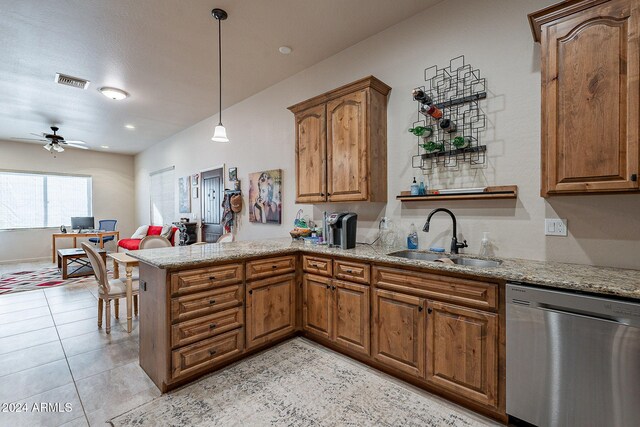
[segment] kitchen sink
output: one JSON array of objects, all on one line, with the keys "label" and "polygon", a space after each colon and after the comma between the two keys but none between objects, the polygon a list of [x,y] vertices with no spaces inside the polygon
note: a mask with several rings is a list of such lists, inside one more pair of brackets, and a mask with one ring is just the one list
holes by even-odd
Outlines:
[{"label": "kitchen sink", "polygon": [[454,264],[466,266],[481,267],[497,267],[501,265],[502,261],[479,259],[472,258],[454,257],[439,254],[424,252],[409,250],[404,250],[387,254],[390,256],[399,257],[408,259],[417,260],[437,262],[443,258],[450,259]]}]

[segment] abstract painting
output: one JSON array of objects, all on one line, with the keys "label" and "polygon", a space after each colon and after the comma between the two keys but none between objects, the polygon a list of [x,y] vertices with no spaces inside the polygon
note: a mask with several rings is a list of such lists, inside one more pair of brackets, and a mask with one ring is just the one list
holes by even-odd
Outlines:
[{"label": "abstract painting", "polygon": [[178,186],[179,208],[179,213],[191,213],[191,199],[190,192],[191,188],[190,181],[190,176],[180,177],[178,180]]},{"label": "abstract painting", "polygon": [[282,201],[281,197],[282,179],[282,170],[278,169],[253,173],[249,175],[249,222],[278,224],[282,224]]}]

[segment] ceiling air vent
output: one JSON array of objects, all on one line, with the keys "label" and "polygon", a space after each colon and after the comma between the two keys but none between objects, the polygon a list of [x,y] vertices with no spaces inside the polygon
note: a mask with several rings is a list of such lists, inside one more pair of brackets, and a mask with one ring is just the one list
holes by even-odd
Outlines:
[{"label": "ceiling air vent", "polygon": [[87,89],[90,83],[88,80],[83,79],[67,75],[56,73],[55,78],[55,82],[59,84],[73,87],[81,89]]}]

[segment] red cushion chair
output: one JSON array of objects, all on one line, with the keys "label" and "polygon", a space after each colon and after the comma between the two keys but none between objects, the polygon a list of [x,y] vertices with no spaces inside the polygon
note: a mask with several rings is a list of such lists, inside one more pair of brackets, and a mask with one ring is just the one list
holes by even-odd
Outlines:
[{"label": "red cushion chair", "polygon": [[[117,251],[121,248],[127,251],[134,250],[138,250],[140,243],[142,239],[136,239],[126,238],[118,241],[118,246]],[[147,236],[156,235],[160,235],[163,227],[161,226],[149,226]],[[177,231],[177,227],[172,227],[172,234],[169,240],[170,240],[173,246],[175,246],[177,240],[179,239]]]}]

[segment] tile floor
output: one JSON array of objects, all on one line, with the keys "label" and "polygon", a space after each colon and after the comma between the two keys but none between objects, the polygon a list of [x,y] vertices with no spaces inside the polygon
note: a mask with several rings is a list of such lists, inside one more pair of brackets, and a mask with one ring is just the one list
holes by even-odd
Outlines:
[{"label": "tile floor", "polygon": [[[161,393],[138,365],[138,322],[134,317],[134,328],[131,334],[126,333],[126,302],[120,301],[121,319],[112,318],[112,330],[110,336],[97,327],[97,285],[89,283],[65,286],[42,290],[0,295],[0,403],[17,403],[28,408],[28,412],[14,413],[0,411],[0,426],[101,426],[114,417],[146,404],[159,397]],[[50,266],[49,262],[0,265],[0,274],[11,271]],[[50,403],[48,410],[34,411],[34,404]],[[462,408],[455,407],[461,412],[474,415]],[[65,404],[71,409],[66,411]]]},{"label": "tile floor", "polygon": [[[104,425],[108,419],[159,397],[161,393],[138,365],[138,325],[135,317],[132,334],[126,333],[126,302],[120,301],[120,319],[115,319],[112,308],[112,330],[110,336],[97,327],[97,284],[80,284],[0,296],[0,403],[27,403],[29,413],[16,413],[0,412],[0,426],[73,426]],[[0,273],[51,266],[50,262],[44,262],[0,265]],[[33,412],[33,404],[42,402],[58,403],[59,408],[54,407],[42,412]],[[64,409],[66,403],[70,404],[70,412]]]}]

